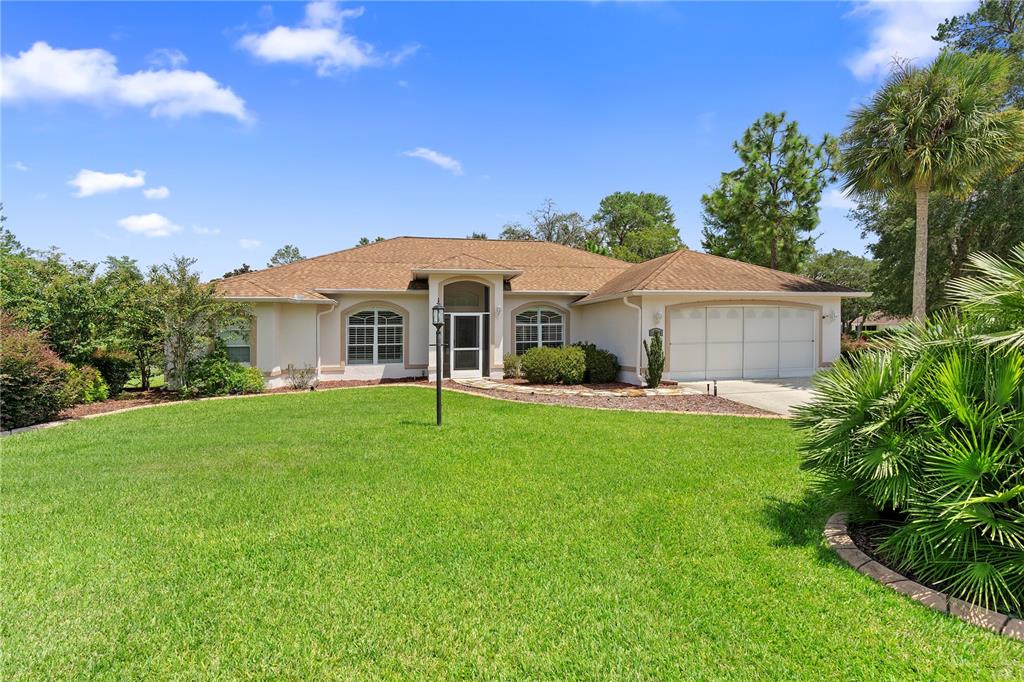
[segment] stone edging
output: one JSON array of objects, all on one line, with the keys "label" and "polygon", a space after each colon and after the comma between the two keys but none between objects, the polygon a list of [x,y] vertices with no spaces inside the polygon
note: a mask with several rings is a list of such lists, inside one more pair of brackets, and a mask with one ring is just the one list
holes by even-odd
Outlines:
[{"label": "stone edging", "polygon": [[839,512],[831,516],[825,524],[824,535],[829,546],[836,554],[859,572],[906,596],[940,612],[1007,637],[1024,641],[1024,620],[986,609],[919,584],[881,564],[859,549],[848,533],[846,512]]},{"label": "stone edging", "polygon": [[571,388],[555,386],[536,386],[528,384],[509,384],[485,378],[479,379],[454,379],[454,383],[482,390],[528,394],[547,395],[558,395],[592,397],[644,397],[659,396],[704,395],[695,389],[683,388],[661,388],[627,387],[607,389],[579,388]]}]

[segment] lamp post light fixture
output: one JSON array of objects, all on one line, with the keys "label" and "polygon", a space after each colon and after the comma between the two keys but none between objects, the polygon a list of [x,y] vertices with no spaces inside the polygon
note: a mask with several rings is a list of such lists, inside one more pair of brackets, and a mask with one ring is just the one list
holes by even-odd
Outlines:
[{"label": "lamp post light fixture", "polygon": [[436,422],[439,427],[442,423],[442,379],[443,373],[442,330],[444,326],[444,308],[439,299],[438,302],[432,308],[432,323],[436,331],[435,337],[436,357]]}]

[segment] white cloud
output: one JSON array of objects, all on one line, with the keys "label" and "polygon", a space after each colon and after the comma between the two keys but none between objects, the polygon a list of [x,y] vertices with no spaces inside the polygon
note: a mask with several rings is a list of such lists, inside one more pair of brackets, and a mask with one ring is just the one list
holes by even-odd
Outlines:
[{"label": "white cloud", "polygon": [[357,18],[363,14],[364,8],[341,9],[336,2],[326,1],[308,3],[303,21],[297,27],[277,26],[264,33],[252,33],[244,35],[239,41],[238,46],[265,62],[288,62],[314,65],[319,76],[326,76],[338,72],[388,64],[395,65],[412,55],[419,47],[415,45],[407,46],[395,52],[377,55],[374,46],[358,39],[344,28],[345,20]]},{"label": "white cloud", "polygon": [[411,151],[402,152],[404,156],[423,159],[444,169],[449,171],[455,175],[463,175],[463,170],[461,164],[458,160],[446,155],[431,149],[423,147],[419,147]]},{"label": "white cloud", "polygon": [[140,170],[133,171],[133,176],[122,173],[107,173],[85,169],[82,169],[68,184],[78,189],[76,196],[80,198],[127,188],[134,188],[143,186],[145,182],[145,172]]},{"label": "white cloud", "polygon": [[176,118],[204,113],[219,113],[244,121],[249,119],[244,100],[203,72],[177,69],[154,69],[127,74],[119,71],[115,56],[102,49],[66,50],[52,47],[44,42],[36,42],[28,51],[22,52],[16,57],[3,55],[0,87],[0,96],[5,102],[46,101],[75,101],[99,106],[122,105],[149,109],[150,116]]},{"label": "white cloud", "polygon": [[258,248],[263,244],[260,240],[241,238],[243,239],[239,239],[239,244],[241,248],[249,250]]},{"label": "white cloud", "polygon": [[195,234],[206,236],[214,236],[220,234],[220,229],[216,228],[208,228],[200,226],[193,226],[192,229]]},{"label": "white cloud", "polygon": [[144,189],[142,194],[148,199],[155,200],[167,198],[170,194],[169,188],[165,186],[161,186],[159,187]]},{"label": "white cloud", "polygon": [[870,25],[870,44],[860,52],[847,60],[847,66],[857,78],[866,80],[886,74],[895,58],[926,62],[939,53],[942,44],[931,39],[938,25],[946,18],[968,11],[976,6],[976,0],[956,0],[948,2],[889,2],[881,0],[869,0],[860,4],[846,16],[866,18]]},{"label": "white cloud", "polygon": [[168,68],[175,69],[185,64],[188,60],[185,54],[178,49],[168,48],[159,48],[154,50],[147,56],[147,60],[150,64],[159,68]]},{"label": "white cloud", "polygon": [[21,161],[17,161],[11,166],[16,170],[21,172],[25,172],[29,171],[29,167]]},{"label": "white cloud", "polygon": [[155,213],[128,216],[118,221],[119,226],[129,232],[141,234],[149,238],[160,237],[166,237],[181,230],[180,226],[173,223],[165,216]]},{"label": "white cloud", "polygon": [[833,188],[824,193],[822,197],[822,205],[829,208],[845,210],[851,210],[857,207],[857,202],[841,190]]}]

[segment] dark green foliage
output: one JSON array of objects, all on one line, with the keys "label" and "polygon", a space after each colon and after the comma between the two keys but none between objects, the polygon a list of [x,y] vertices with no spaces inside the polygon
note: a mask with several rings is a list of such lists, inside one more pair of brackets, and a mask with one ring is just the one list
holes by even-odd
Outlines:
[{"label": "dark green foliage", "polygon": [[135,358],[132,354],[122,350],[109,350],[100,348],[94,351],[89,363],[99,371],[107,385],[110,396],[115,396],[121,393],[125,385],[131,377],[132,372],[136,365]]},{"label": "dark green foliage", "polygon": [[109,396],[109,389],[101,373],[94,367],[87,364],[80,367],[68,366],[65,376],[64,390],[65,394],[65,401],[68,405],[83,404],[106,400]]},{"label": "dark green foliage", "polygon": [[785,113],[766,113],[751,126],[733,146],[742,164],[738,169],[722,174],[718,188],[702,197],[704,225],[702,246],[710,253],[789,272],[796,272],[802,263],[814,253],[814,237],[812,233],[819,223],[819,203],[823,189],[833,179],[832,160],[835,150],[835,141],[827,135],[816,145],[800,132],[796,121],[787,121]]},{"label": "dark green foliage", "polygon": [[647,360],[647,364],[643,371],[643,375],[648,388],[657,388],[661,383],[665,359],[663,345],[662,334],[659,333],[652,336],[650,342],[643,340],[643,347]]},{"label": "dark green foliage", "polygon": [[1018,103],[1024,102],[1024,0],[982,0],[975,11],[948,19],[939,25],[935,38],[951,48],[969,53],[980,52],[995,52],[1003,54],[1012,60],[1012,69],[1010,87],[1007,94],[1010,101]]},{"label": "dark green foliage", "polygon": [[591,218],[596,245],[605,247],[613,257],[630,262],[639,262],[661,256],[684,247],[675,224],[675,218],[669,199],[664,195],[647,192],[617,192],[603,198],[597,211]]},{"label": "dark green foliage", "polygon": [[1024,335],[1020,331],[1024,307],[1017,308],[1024,293],[1024,244],[1018,249],[1019,266],[980,257],[972,259],[978,275],[957,282],[956,295],[962,311],[937,313],[927,323],[893,331],[875,340],[872,348],[817,375],[815,399],[797,410],[794,424],[804,432],[803,466],[813,472],[817,489],[840,498],[845,506],[885,519],[888,526],[879,549],[887,561],[957,596],[989,608],[1024,613],[1024,449]]},{"label": "dark green foliage", "polygon": [[509,223],[504,226],[499,236],[500,239],[533,240],[552,242],[583,249],[591,238],[591,229],[588,221],[579,212],[561,212],[553,200],[548,197],[539,209],[530,212],[532,226],[525,227],[519,223]]},{"label": "dark green foliage", "polygon": [[182,394],[190,397],[262,393],[266,386],[259,368],[245,366],[230,360],[222,347],[218,347],[211,353],[190,363],[188,372],[190,379],[187,387],[182,389]]},{"label": "dark green foliage", "polygon": [[522,356],[522,367],[523,373],[528,382],[538,384],[567,384],[572,385],[582,383],[586,369],[585,355],[582,349],[574,346],[554,348],[543,347],[532,348]]},{"label": "dark green foliage", "polygon": [[504,378],[511,378],[515,379],[522,378],[523,374],[522,363],[522,357],[513,353],[506,353],[503,357],[503,374]]},{"label": "dark green foliage", "polygon": [[290,244],[286,244],[275,252],[267,263],[267,267],[274,267],[304,260],[305,258],[296,246]]},{"label": "dark green foliage", "polygon": [[0,333],[2,340],[0,347],[0,429],[8,430],[52,420],[68,405],[64,388],[66,373],[70,366],[59,358],[53,350],[48,347],[39,333],[26,330],[15,325],[9,316],[0,314]]},{"label": "dark green foliage", "polygon": [[589,384],[600,384],[614,382],[618,376],[619,366],[616,356],[609,351],[598,348],[595,344],[587,342],[573,344],[584,351],[586,369],[583,382]]},{"label": "dark green foliage", "polygon": [[249,273],[254,271],[248,263],[243,263],[242,265],[230,271],[224,273],[223,278],[227,278],[239,275]]}]

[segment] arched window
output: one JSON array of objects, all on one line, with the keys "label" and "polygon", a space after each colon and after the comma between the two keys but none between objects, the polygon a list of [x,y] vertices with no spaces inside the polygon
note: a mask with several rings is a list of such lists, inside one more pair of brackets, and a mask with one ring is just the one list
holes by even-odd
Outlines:
[{"label": "arched window", "polygon": [[542,308],[536,308],[517,313],[515,320],[515,353],[520,356],[532,347],[561,347],[564,343],[564,320],[562,314],[553,310]]},{"label": "arched window", "polygon": [[348,316],[347,364],[382,364],[403,362],[403,317],[399,314],[385,309],[367,309]]}]

